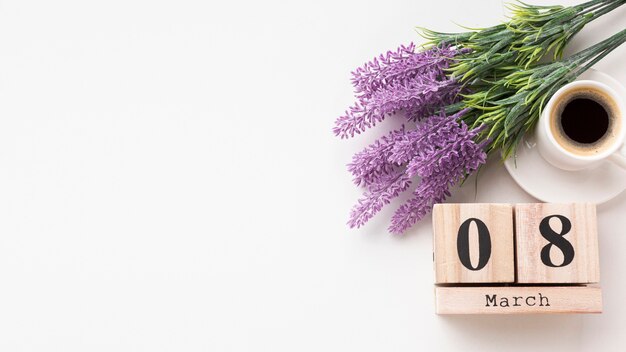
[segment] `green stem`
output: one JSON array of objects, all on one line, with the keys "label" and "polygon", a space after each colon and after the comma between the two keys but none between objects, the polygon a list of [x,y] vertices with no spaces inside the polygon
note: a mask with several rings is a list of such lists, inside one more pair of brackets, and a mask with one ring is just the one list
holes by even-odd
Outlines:
[{"label": "green stem", "polygon": [[577,70],[572,72],[573,78],[578,76],[590,68],[626,41],[626,29],[625,29],[615,35],[614,37],[617,36],[615,42],[611,44],[604,48],[604,49],[594,56],[592,55],[593,59],[585,64],[581,68]]},{"label": "green stem", "polygon": [[576,7],[583,9],[582,10],[579,14],[584,14],[592,12],[614,1],[619,1],[617,0],[613,0],[609,1],[595,1],[582,4]]},{"label": "green stem", "polygon": [[[619,1],[615,1],[609,5],[605,5],[599,6],[600,10],[595,9],[591,10],[592,9],[589,10],[593,13],[593,17],[590,21],[598,18],[625,4],[626,2],[626,1],[622,0],[617,0]],[[586,10],[585,12],[581,13],[581,15],[587,14]]]},{"label": "green stem", "polygon": [[[578,62],[580,63],[586,62],[589,58],[594,56],[601,52],[606,48],[610,46],[615,42],[623,43],[623,42],[626,37],[626,28],[612,36],[598,43],[571,56],[564,61],[567,63]],[[582,60],[581,62],[578,60]]]}]

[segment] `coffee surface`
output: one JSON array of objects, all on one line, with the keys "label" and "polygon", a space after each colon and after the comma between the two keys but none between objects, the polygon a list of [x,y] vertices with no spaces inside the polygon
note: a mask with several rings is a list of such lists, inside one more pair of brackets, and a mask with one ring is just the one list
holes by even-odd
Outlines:
[{"label": "coffee surface", "polygon": [[550,117],[550,127],[556,140],[563,148],[572,153],[583,156],[593,155],[603,151],[611,146],[616,135],[620,128],[620,118],[616,115],[618,111],[617,105],[610,96],[599,90],[589,87],[582,87],[565,92],[557,101]]},{"label": "coffee surface", "polygon": [[572,100],[566,104],[561,114],[561,126],[566,136],[576,142],[585,144],[594,143],[601,139],[607,133],[609,126],[609,117],[607,112],[601,103],[589,98],[579,97]]}]

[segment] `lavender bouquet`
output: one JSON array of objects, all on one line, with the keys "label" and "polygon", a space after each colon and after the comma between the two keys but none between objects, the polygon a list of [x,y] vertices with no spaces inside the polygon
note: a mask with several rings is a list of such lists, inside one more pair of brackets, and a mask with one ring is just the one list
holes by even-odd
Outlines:
[{"label": "lavender bouquet", "polygon": [[[354,156],[348,167],[355,184],[365,188],[365,193],[352,209],[348,223],[351,228],[363,225],[393,199],[414,186],[412,198],[398,208],[392,218],[388,231],[400,235],[429,213],[435,203],[443,202],[450,194],[450,189],[461,182],[486,162],[487,154],[501,149],[503,157],[510,155],[523,135],[535,125],[543,105],[558,88],[571,81],[626,40],[625,30],[567,59],[560,60],[564,48],[573,36],[588,23],[624,4],[626,0],[595,0],[570,7],[555,6],[511,5],[512,19],[504,24],[480,30],[461,33],[442,33],[422,29],[422,33],[429,41],[424,48],[418,49],[413,43],[373,59],[352,73],[352,83],[355,89],[356,101],[335,123],[334,134],[342,138],[352,138],[391,115],[403,115],[406,121],[401,128],[390,132]],[[536,63],[550,52],[554,53],[553,61],[545,64]]]}]

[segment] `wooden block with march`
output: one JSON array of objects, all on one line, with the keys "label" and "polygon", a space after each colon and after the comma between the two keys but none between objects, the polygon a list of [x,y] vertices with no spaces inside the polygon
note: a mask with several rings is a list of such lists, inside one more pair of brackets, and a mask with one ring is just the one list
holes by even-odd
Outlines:
[{"label": "wooden block with march", "polygon": [[517,204],[515,208],[516,231],[517,269],[517,282],[522,283],[599,283],[599,262],[596,212],[595,205],[579,203],[569,204],[560,204],[542,203],[540,204]]},{"label": "wooden block with march", "polygon": [[435,284],[455,283],[509,283],[514,282],[514,243],[512,206],[508,204],[436,204],[433,210],[434,250]]},{"label": "wooden block with march", "polygon": [[545,313],[602,313],[602,305],[601,288],[592,286],[499,286],[495,287],[483,286],[475,287],[435,287],[436,314],[522,314]]}]

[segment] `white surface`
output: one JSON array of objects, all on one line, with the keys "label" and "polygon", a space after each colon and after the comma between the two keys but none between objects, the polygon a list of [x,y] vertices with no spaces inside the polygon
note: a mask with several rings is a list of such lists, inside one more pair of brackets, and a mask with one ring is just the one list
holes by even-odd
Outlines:
[{"label": "white surface", "polygon": [[[380,52],[415,39],[414,25],[453,31],[455,22],[471,26],[487,26],[504,19],[501,1],[292,2],[142,1],[0,1],[0,351],[470,351],[619,351],[625,346],[626,304],[624,213],[626,201],[624,194],[599,208],[602,283],[606,313],[598,316],[446,317],[434,316],[430,220],[425,220],[400,239],[385,234],[391,207],[358,232],[345,228],[346,214],[359,195],[344,167],[352,154],[391,126],[392,121],[355,140],[342,141],[331,136],[332,121],[353,101],[348,72]],[[480,175],[476,197],[472,181],[454,194],[453,201],[526,202],[534,200],[519,188],[496,159]],[[572,47],[581,48],[624,27],[625,8],[586,28]],[[603,61],[598,67],[625,82],[624,46]]]},{"label": "white surface", "polygon": [[[510,174],[520,187],[534,197],[542,201],[559,203],[582,202],[604,203],[620,195],[626,188],[626,171],[618,165],[606,160],[595,166],[586,169],[574,171],[566,171],[554,166],[541,156],[537,142],[537,132],[524,138],[514,156],[508,158],[504,164]],[[605,73],[592,69],[584,73],[579,78],[603,83],[614,89],[621,96],[626,97],[626,89],[622,84]]]}]

